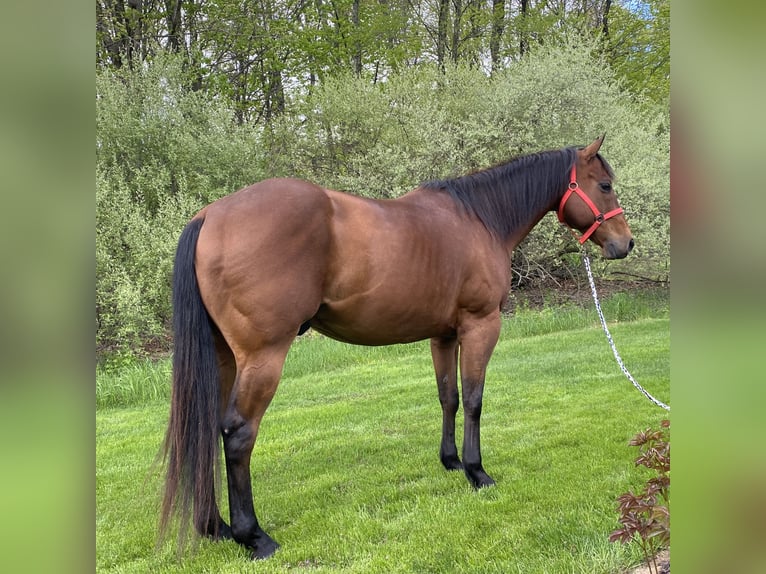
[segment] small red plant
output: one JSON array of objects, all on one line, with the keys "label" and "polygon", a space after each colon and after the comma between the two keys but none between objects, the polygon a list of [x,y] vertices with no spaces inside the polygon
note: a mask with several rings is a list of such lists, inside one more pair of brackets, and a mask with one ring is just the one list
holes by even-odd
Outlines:
[{"label": "small red plant", "polygon": [[619,541],[624,544],[634,540],[638,541],[644,553],[650,572],[660,574],[655,557],[658,551],[670,545],[670,517],[669,508],[670,486],[670,420],[662,420],[659,430],[648,429],[639,433],[630,441],[629,445],[639,447],[640,455],[635,459],[636,466],[643,466],[651,470],[656,471],[657,475],[648,480],[643,490],[636,494],[630,491],[617,497],[620,528],[610,533],[609,542]]}]

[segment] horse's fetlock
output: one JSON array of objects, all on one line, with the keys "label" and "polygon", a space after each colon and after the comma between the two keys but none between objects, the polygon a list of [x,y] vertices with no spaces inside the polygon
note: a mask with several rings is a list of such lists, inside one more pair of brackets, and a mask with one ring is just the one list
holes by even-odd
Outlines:
[{"label": "horse's fetlock", "polygon": [[254,539],[254,532],[257,528],[257,522],[247,520],[243,520],[238,523],[234,523],[231,525],[231,529],[234,540],[241,544],[251,547],[255,545],[253,543]]}]

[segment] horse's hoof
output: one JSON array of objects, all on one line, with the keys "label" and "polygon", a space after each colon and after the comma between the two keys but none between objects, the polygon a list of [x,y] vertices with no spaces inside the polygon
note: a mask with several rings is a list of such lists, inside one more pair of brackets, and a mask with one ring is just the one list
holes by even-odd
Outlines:
[{"label": "horse's hoof", "polygon": [[465,471],[466,476],[473,487],[478,490],[478,489],[495,485],[495,481],[481,468],[476,469],[466,468]]},{"label": "horse's hoof", "polygon": [[274,554],[279,549],[280,545],[268,536],[266,534],[258,540],[257,547],[253,551],[251,557],[252,560],[260,560],[268,558]]},{"label": "horse's hoof", "polygon": [[217,541],[226,540],[235,540],[231,529],[229,525],[222,521],[218,528],[217,536],[213,536],[213,540]]},{"label": "horse's hoof", "polygon": [[445,457],[441,459],[441,461],[446,470],[452,471],[457,470],[463,470],[463,465],[457,456],[452,457]]},{"label": "horse's hoof", "polygon": [[474,488],[478,490],[478,489],[495,485],[497,483],[492,478],[485,474],[484,478],[476,481],[474,484]]}]

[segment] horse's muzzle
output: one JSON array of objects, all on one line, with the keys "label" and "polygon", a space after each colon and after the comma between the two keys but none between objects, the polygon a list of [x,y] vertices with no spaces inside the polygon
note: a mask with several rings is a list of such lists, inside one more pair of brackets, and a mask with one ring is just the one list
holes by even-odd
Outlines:
[{"label": "horse's muzzle", "polygon": [[627,242],[611,240],[605,243],[602,250],[605,259],[621,259],[627,256],[633,248],[635,244],[633,238],[630,238]]}]

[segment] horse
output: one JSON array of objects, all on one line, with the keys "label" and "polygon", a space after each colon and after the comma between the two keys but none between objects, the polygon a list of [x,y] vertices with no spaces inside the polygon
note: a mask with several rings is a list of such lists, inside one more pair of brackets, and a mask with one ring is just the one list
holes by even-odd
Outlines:
[{"label": "horse", "polygon": [[[159,529],[162,535],[175,515],[180,516],[182,538],[191,521],[197,534],[215,539],[232,539],[250,551],[252,560],[270,557],[280,545],[260,527],[255,513],[251,486],[250,459],[261,421],[277,389],[286,355],[295,337],[310,328],[339,341],[361,345],[388,345],[429,339],[442,415],[440,461],[447,470],[461,470],[475,489],[495,484],[483,467],[480,445],[480,421],[486,368],[501,330],[501,311],[510,290],[512,251],[548,211],[557,211],[560,220],[600,247],[605,259],[625,258],[635,244],[612,185],[614,172],[599,152],[603,136],[588,145],[538,152],[459,177],[426,182],[397,199],[374,200],[328,189],[300,179],[270,178],[209,203],[191,219],[180,235],[174,262],[172,289],[174,344],[171,407],[162,453],[167,466]],[[215,490],[220,487],[220,439],[223,445],[231,525],[220,516]],[[455,443],[455,419],[459,406],[458,369],[464,413],[464,438],[460,457]]]}]

